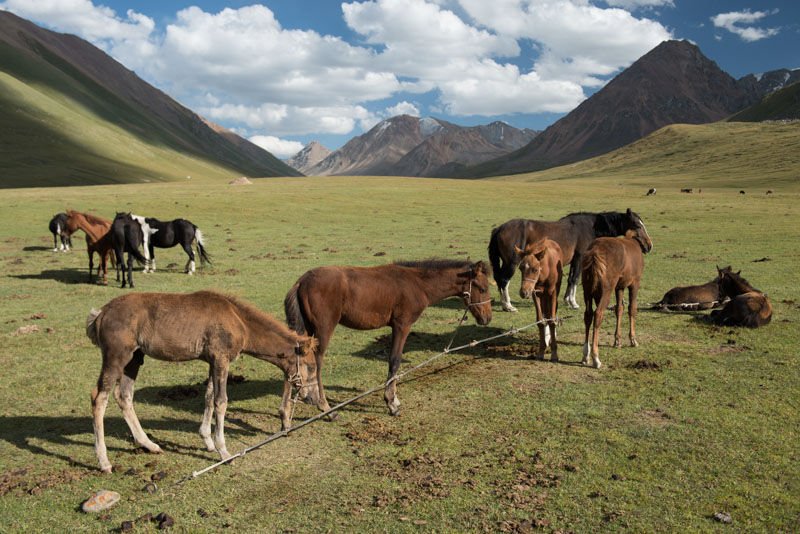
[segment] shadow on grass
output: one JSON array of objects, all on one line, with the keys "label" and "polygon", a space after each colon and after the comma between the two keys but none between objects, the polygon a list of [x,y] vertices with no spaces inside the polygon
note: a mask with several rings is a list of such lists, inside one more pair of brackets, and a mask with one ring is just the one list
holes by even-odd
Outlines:
[{"label": "shadow on grass", "polygon": [[52,251],[52,247],[42,246],[27,246],[22,249],[22,250],[26,252],[41,251]]},{"label": "shadow on grass", "polygon": [[[70,284],[89,283],[87,270],[84,268],[76,268],[65,268],[57,270],[44,270],[37,274],[33,274],[11,275],[12,278],[16,278],[22,280],[52,280],[66,284]],[[109,268],[109,280],[111,280],[111,276],[112,271]],[[92,283],[97,283],[97,278],[95,275]]]}]

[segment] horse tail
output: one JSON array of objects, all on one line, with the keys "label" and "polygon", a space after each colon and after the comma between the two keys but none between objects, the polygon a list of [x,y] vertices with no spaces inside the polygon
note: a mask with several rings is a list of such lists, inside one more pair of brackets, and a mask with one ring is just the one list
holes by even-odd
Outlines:
[{"label": "horse tail", "polygon": [[147,259],[139,252],[138,247],[138,241],[140,241],[135,233],[137,228],[130,224],[125,226],[125,239],[130,248],[130,252],[129,253],[133,255],[137,261],[142,264],[147,264]]},{"label": "horse tail", "polygon": [[502,256],[500,248],[499,238],[499,234],[504,231],[504,224],[492,230],[488,248],[489,257],[492,268],[494,280],[503,289],[511,279],[514,273],[513,269],[518,260],[516,253],[512,248],[510,252],[511,256],[501,265]]},{"label": "horse tail", "polygon": [[91,340],[94,345],[99,346],[98,330],[100,325],[99,326],[98,320],[101,314],[102,314],[102,310],[99,310],[92,308],[86,320],[86,333],[87,337]]},{"label": "horse tail", "polygon": [[582,262],[582,267],[581,271],[584,290],[589,292],[589,294],[595,294],[600,287],[601,283],[605,276],[606,272],[606,267],[605,263],[596,250],[590,249],[584,256]]},{"label": "horse tail", "polygon": [[306,334],[307,331],[306,324],[298,297],[298,293],[302,277],[294,285],[287,294],[284,301],[284,310],[287,324],[290,329],[300,334]]},{"label": "horse tail", "polygon": [[204,247],[205,244],[202,232],[195,226],[194,226],[196,245],[200,259],[201,265],[207,263],[211,264],[211,260],[209,255]]}]

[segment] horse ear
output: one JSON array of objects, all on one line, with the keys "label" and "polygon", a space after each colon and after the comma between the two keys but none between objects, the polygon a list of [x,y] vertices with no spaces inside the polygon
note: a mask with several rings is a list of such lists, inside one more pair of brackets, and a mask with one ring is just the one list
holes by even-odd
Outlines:
[{"label": "horse ear", "polygon": [[523,256],[525,253],[526,252],[515,245],[514,246],[514,250],[518,256]]},{"label": "horse ear", "polygon": [[629,208],[627,208],[626,215],[629,217],[633,216],[632,215],[632,210]]}]

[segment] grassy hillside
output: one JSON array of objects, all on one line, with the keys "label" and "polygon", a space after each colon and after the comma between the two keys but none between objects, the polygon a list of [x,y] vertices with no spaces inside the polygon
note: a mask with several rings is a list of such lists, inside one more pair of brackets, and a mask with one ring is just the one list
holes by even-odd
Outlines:
[{"label": "grassy hillside", "polygon": [[[205,123],[200,117],[149,85],[88,43],[42,30],[16,18],[23,27],[42,33],[39,37],[54,40],[60,44],[59,53],[53,51],[53,43],[46,44],[31,37],[23,38],[24,45],[0,38],[0,120],[4,126],[0,133],[3,154],[0,160],[0,187],[19,187],[185,180],[188,175],[195,179],[222,180],[246,175],[252,177],[298,174],[269,153],[227,132],[219,133]],[[59,54],[80,49],[80,56],[92,73],[82,70]],[[0,30],[9,32],[10,15],[0,13]],[[110,78],[108,83],[102,83],[102,76]]]},{"label": "grassy hillside", "polygon": [[767,95],[762,101],[739,112],[725,120],[729,122],[756,122],[768,120],[800,119],[800,82],[797,82]]},{"label": "grassy hillside", "polygon": [[501,178],[506,180],[537,181],[572,179],[584,180],[607,179],[646,190],[651,187],[675,190],[682,188],[704,189],[727,188],[738,188],[753,192],[779,188],[795,188],[800,180],[800,122],[781,124],[720,122],[706,125],[673,125],[665,127],[636,142],[608,154],[580,162],[540,172]]},{"label": "grassy hillside", "polygon": [[[737,190],[762,188],[752,168],[728,186],[714,186],[700,195],[682,195],[669,187],[650,198],[615,172],[592,178],[521,182],[374,178],[275,179],[237,188],[209,182],[6,190],[0,216],[0,347],[0,532],[116,532],[124,522],[165,511],[177,520],[173,532],[481,532],[665,532],[793,532],[799,522],[800,467],[797,458],[800,370],[796,338],[798,270],[795,248],[800,184],[788,181],[772,195],[739,195]],[[88,398],[100,368],[100,352],[86,339],[84,324],[88,311],[125,292],[116,284],[88,285],[86,252],[79,234],[73,253],[53,253],[46,222],[66,206],[107,216],[121,209],[162,218],[187,217],[203,230],[215,263],[191,278],[180,272],[186,257],[180,249],[156,250],[160,272],[134,275],[137,291],[188,292],[211,287],[231,292],[282,319],[282,297],[303,271],[325,264],[373,265],[399,259],[439,257],[485,259],[490,228],[512,217],[553,219],[575,210],[633,209],[643,216],[655,245],[645,262],[637,327],[641,347],[612,349],[613,314],[607,314],[601,338],[602,370],[581,367],[582,310],[560,309],[560,364],[525,359],[538,337],[529,330],[444,357],[399,387],[402,415],[390,418],[379,393],[346,408],[336,422],[319,422],[184,485],[149,496],[142,487],[162,471],[161,488],[218,460],[204,449],[198,435],[207,365],[199,361],[173,365],[147,358],[136,382],[136,409],[144,428],[166,451],[157,457],[135,449],[119,409],[111,399],[106,415],[106,439],[115,474],[97,474]],[[717,266],[730,264],[770,297],[775,311],[772,323],[763,329],[714,328],[699,319],[704,313],[663,313],[643,309],[674,285],[707,282]],[[282,374],[270,364],[245,356],[233,364],[225,432],[229,450],[237,452],[277,430]],[[355,331],[338,327],[324,363],[323,378],[331,403],[342,401],[386,379],[389,330]],[[422,361],[446,346],[464,309],[458,298],[429,307],[415,326],[404,355],[404,368]],[[519,275],[510,286],[519,314],[502,313],[496,300],[490,326],[466,325],[456,332],[455,346],[533,322],[533,306],[518,299]],[[120,492],[123,500],[103,516],[83,514],[77,508],[92,492],[102,488]],[[298,405],[297,420],[317,414],[315,407]],[[134,532],[156,531],[146,517],[137,521]],[[715,512],[730,513],[731,526],[713,520]],[[686,174],[688,183],[705,183],[703,176]],[[23,335],[18,329],[34,325],[40,330]]]}]

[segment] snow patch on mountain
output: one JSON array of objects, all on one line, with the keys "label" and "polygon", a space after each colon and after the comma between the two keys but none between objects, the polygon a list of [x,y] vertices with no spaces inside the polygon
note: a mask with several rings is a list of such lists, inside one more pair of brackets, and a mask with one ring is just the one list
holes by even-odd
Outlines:
[{"label": "snow patch on mountain", "polygon": [[420,134],[423,138],[427,138],[433,135],[443,129],[443,127],[437,120],[433,118],[428,117],[420,119],[419,124],[419,130]]}]

